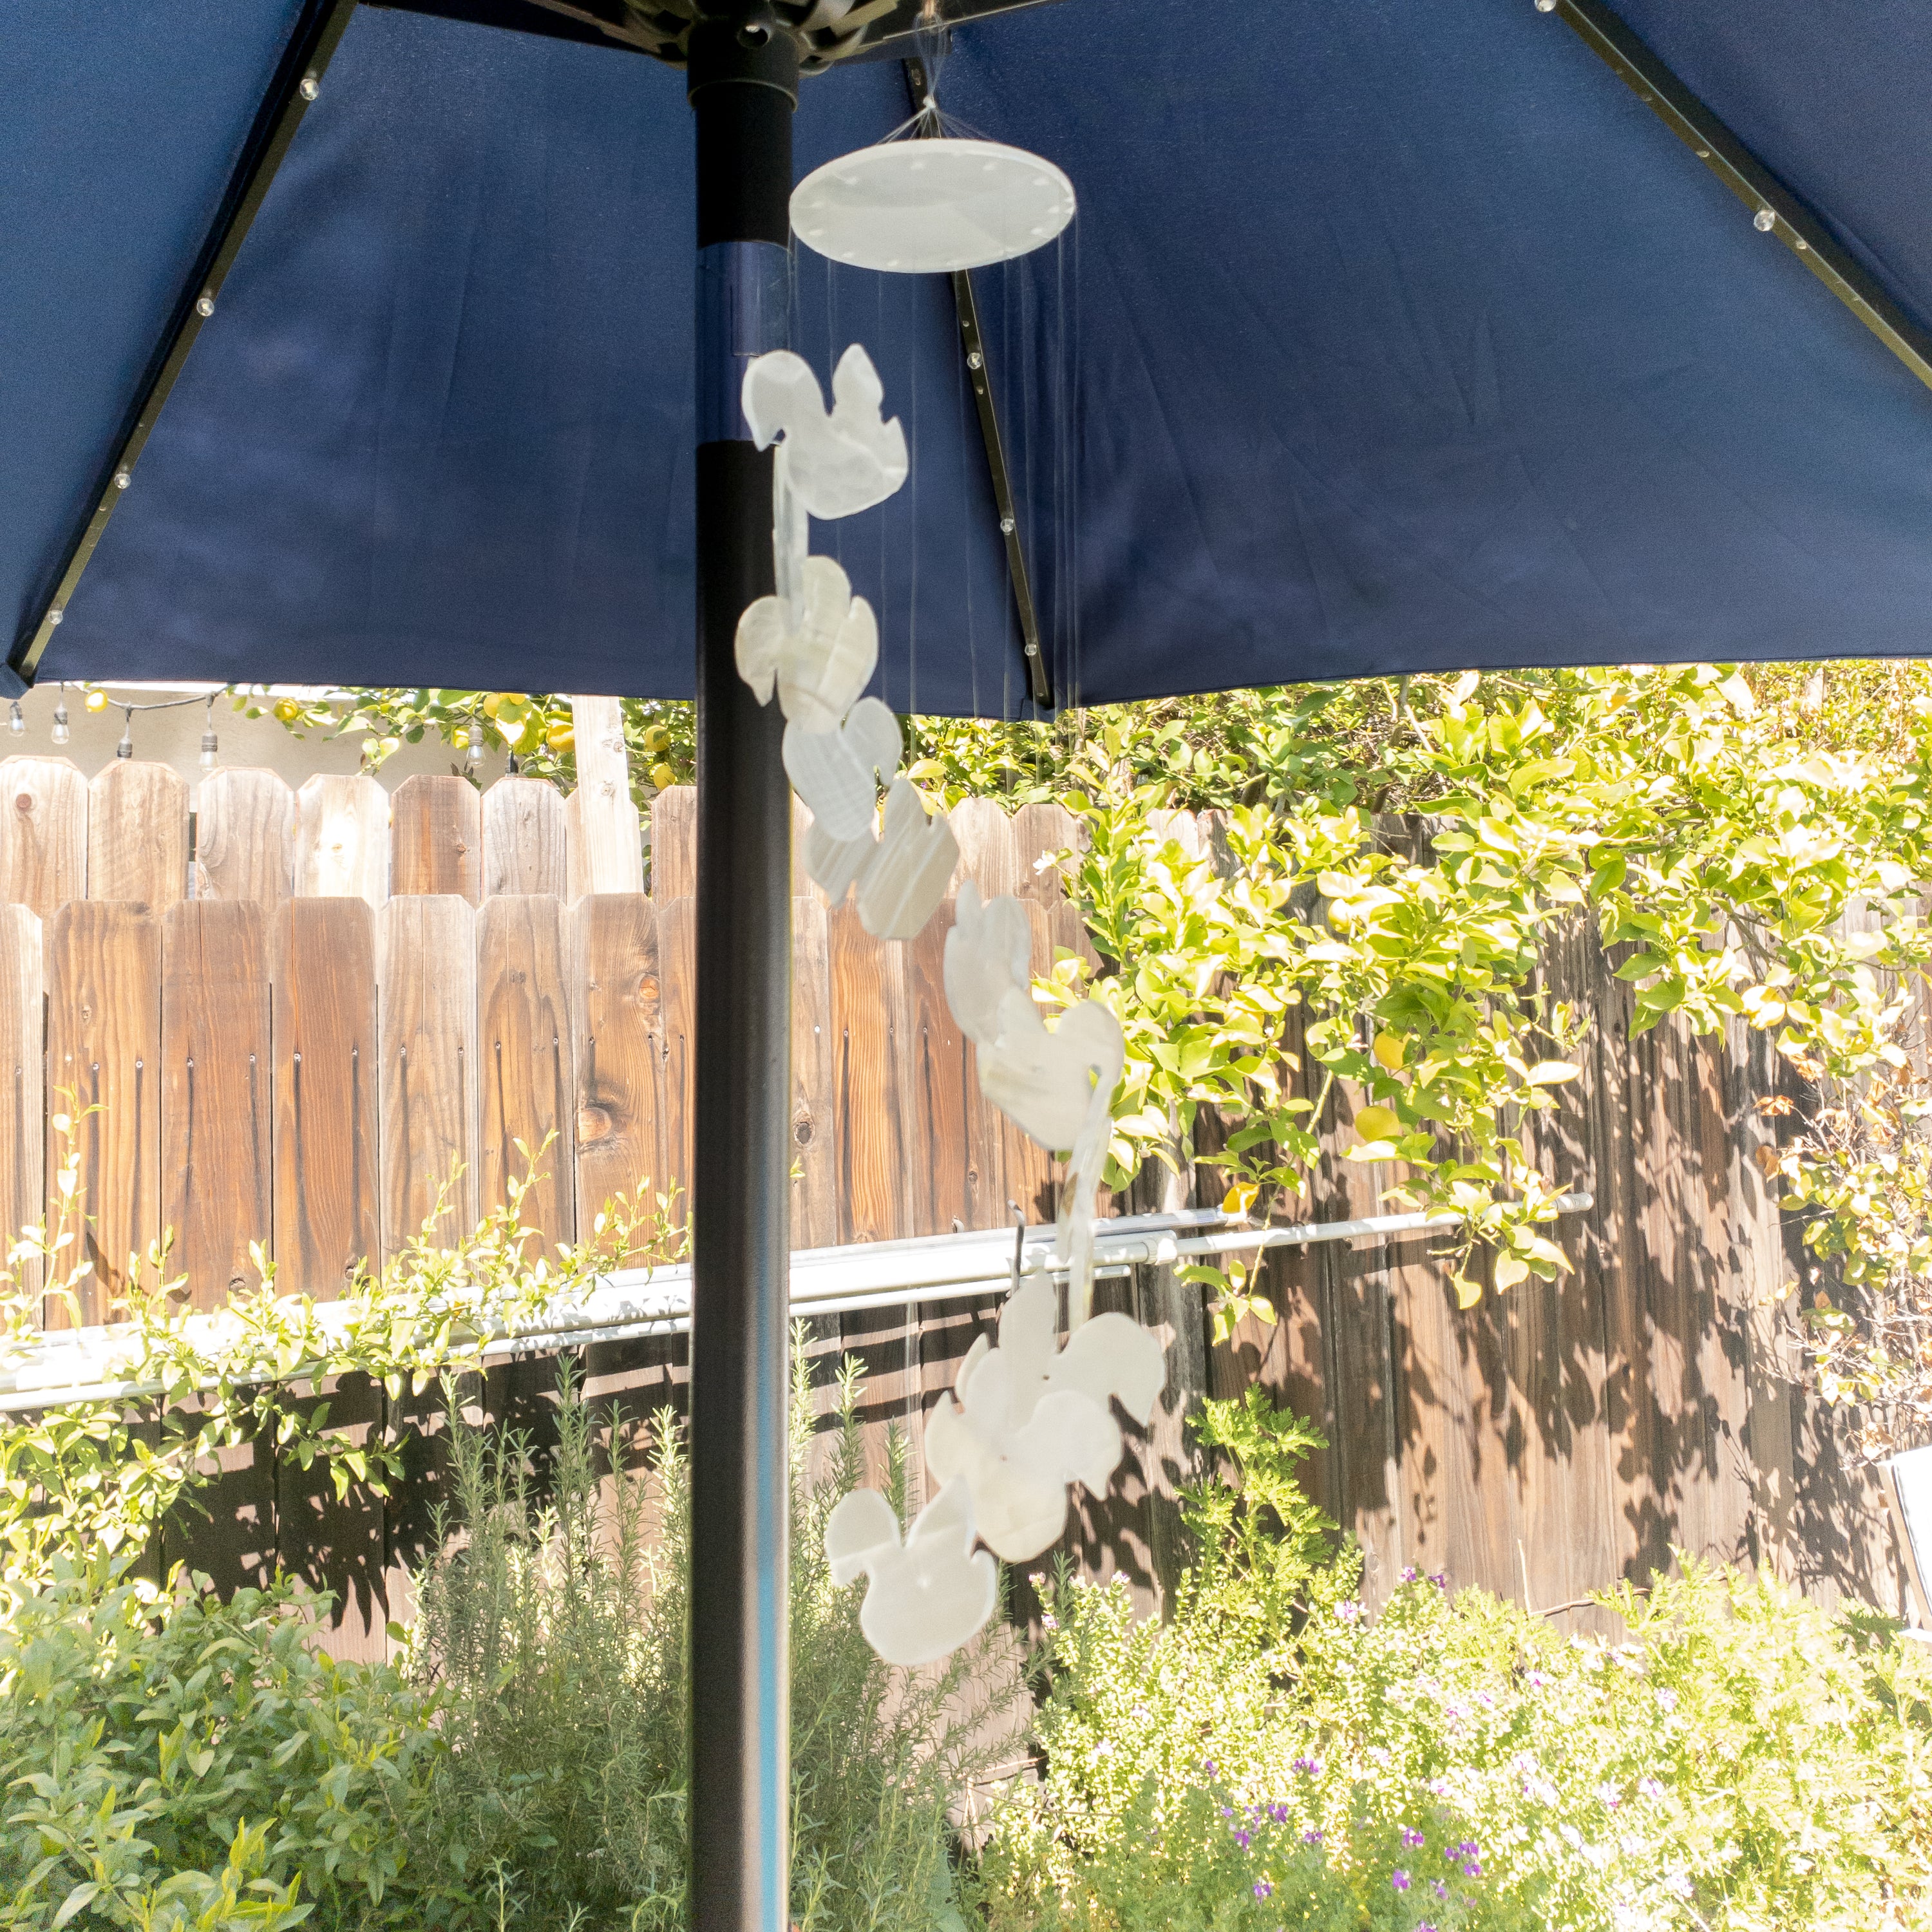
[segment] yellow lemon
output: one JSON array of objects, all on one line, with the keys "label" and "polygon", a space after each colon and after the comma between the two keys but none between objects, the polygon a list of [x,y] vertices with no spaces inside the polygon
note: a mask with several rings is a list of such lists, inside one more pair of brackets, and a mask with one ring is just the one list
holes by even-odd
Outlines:
[{"label": "yellow lemon", "polygon": [[106,692],[97,689],[88,692],[86,700],[86,707],[89,712],[98,713],[106,709],[108,700]]},{"label": "yellow lemon", "polygon": [[562,722],[552,725],[546,734],[546,743],[551,750],[559,752],[568,752],[574,748],[574,729],[572,723]]},{"label": "yellow lemon", "polygon": [[677,775],[674,767],[667,763],[660,762],[653,766],[650,774],[652,783],[660,790],[677,783]]},{"label": "yellow lemon", "polygon": [[670,734],[662,725],[653,724],[642,734],[641,746],[646,754],[656,756],[664,751],[670,744]]},{"label": "yellow lemon", "polygon": [[1385,1106],[1372,1105],[1359,1110],[1353,1123],[1356,1132],[1363,1142],[1377,1142],[1391,1138],[1400,1132],[1400,1122],[1394,1112]]},{"label": "yellow lemon", "polygon": [[1378,1064],[1390,1071],[1399,1070],[1403,1064],[1405,1056],[1405,1043],[1401,1037],[1385,1031],[1377,1034],[1372,1045],[1372,1056]]},{"label": "yellow lemon", "polygon": [[284,698],[277,702],[274,708],[274,716],[284,723],[294,722],[301,716],[301,706],[297,701],[291,698]]}]

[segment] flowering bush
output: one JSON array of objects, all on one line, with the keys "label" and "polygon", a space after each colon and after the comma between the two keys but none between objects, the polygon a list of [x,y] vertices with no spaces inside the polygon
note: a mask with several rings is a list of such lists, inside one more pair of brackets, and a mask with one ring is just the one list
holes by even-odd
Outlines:
[{"label": "flowering bush", "polygon": [[[1304,1575],[1289,1620],[1257,1591],[1243,1608],[1232,1588],[1224,1551],[1206,1550],[1167,1626],[1136,1622],[1125,1587],[1061,1581],[1049,1587],[1053,1694],[1039,1721],[1046,1774],[1009,1798],[982,1870],[994,1928],[1214,1928],[1328,1927],[1540,1932],[1769,1932],[1769,1928],[1864,1928],[1932,1924],[1932,1666],[1868,1614],[1834,1617],[1751,1576],[1684,1561],[1681,1574],[1605,1600],[1623,1623],[1623,1639],[1562,1635],[1504,1601],[1410,1574],[1372,1616],[1352,1593],[1358,1570],[1351,1553]],[[1275,1482],[1280,1460],[1267,1432],[1251,1431],[1236,1460]],[[1226,1443],[1231,1405],[1210,1404],[1210,1427]]]}]

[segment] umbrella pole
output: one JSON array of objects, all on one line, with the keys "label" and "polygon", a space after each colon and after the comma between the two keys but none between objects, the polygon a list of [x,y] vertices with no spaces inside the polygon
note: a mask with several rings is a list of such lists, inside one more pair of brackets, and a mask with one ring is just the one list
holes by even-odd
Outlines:
[{"label": "umbrella pole", "polygon": [[695,460],[698,562],[696,1004],[691,1425],[689,1922],[694,1932],[783,1932],[788,1920],[788,1252],[791,815],[778,706],[761,707],[736,671],[735,624],[748,602],[773,590],[772,458],[748,441],[738,398],[748,358],[787,344],[792,131],[799,50],[762,0],[701,0],[687,56],[697,151],[698,446]]}]

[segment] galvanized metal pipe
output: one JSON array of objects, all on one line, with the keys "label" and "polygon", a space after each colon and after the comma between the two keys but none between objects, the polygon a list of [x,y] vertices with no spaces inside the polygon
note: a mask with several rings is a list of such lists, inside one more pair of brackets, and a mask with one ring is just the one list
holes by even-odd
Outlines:
[{"label": "galvanized metal pipe", "polygon": [[[917,1306],[1001,1293],[1010,1285],[1016,1252],[1015,1234],[993,1229],[795,1252],[790,1257],[788,1313],[793,1317]],[[1120,1217],[1102,1224],[1096,1240],[1096,1274],[1114,1277],[1138,1265],[1165,1265],[1221,1254],[1358,1240],[1387,1239],[1460,1225],[1455,1215],[1400,1214],[1333,1222],[1267,1226],[1232,1225],[1217,1210]],[[577,1300],[556,1303],[538,1318],[490,1336],[479,1351],[485,1360],[688,1331],[692,1324],[692,1270],[682,1263],[653,1270],[620,1270]],[[0,1413],[20,1413],[102,1402],[146,1400],[162,1392],[159,1383],[130,1382],[102,1373],[124,1331],[95,1327],[51,1336],[14,1370],[0,1372]],[[1065,1273],[1053,1258],[1053,1229],[1034,1227],[1018,1237],[1019,1268]],[[1558,1198],[1558,1212],[1566,1216],[1588,1210],[1592,1195],[1577,1191]],[[316,1364],[296,1364],[275,1378],[292,1383],[314,1379]],[[340,1304],[325,1304],[316,1312],[326,1327]]]}]

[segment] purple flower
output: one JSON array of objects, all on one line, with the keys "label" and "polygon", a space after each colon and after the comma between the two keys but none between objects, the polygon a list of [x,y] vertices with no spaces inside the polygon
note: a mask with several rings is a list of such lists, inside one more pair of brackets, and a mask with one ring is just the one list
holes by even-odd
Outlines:
[{"label": "purple flower", "polygon": [[1421,1831],[1413,1827],[1406,1826],[1402,1828],[1400,1835],[1402,1842],[1406,1847],[1412,1849],[1422,1846],[1425,1841],[1424,1834]]},{"label": "purple flower", "polygon": [[1447,1588],[1449,1580],[1445,1570],[1430,1574],[1428,1580],[1438,1588]]},{"label": "purple flower", "polygon": [[1465,1876],[1472,1878],[1480,1878],[1482,1875],[1482,1868],[1479,1862],[1472,1858],[1465,1862],[1462,1868]]},{"label": "purple flower", "polygon": [[1256,1881],[1252,1888],[1253,1895],[1258,1900],[1264,1900],[1271,1896],[1274,1888],[1271,1882],[1264,1878]]},{"label": "purple flower", "polygon": [[1217,1768],[1215,1762],[1210,1760],[1204,1760],[1202,1762],[1202,1769],[1204,1774],[1211,1779],[1217,1775]]},{"label": "purple flower", "polygon": [[1532,1670],[1526,1673],[1526,1682],[1532,1689],[1539,1689],[1549,1687],[1555,1680],[1550,1675],[1540,1670]]},{"label": "purple flower", "polygon": [[1307,1775],[1318,1774],[1322,1768],[1322,1761],[1311,1755],[1297,1757],[1292,1762],[1293,1768]]},{"label": "purple flower", "polygon": [[1415,1929],[1415,1932],[1438,1932],[1434,1922],[1420,1922]]},{"label": "purple flower", "polygon": [[1283,1802],[1269,1804],[1267,1809],[1267,1816],[1270,1822],[1279,1825],[1285,1825],[1288,1820],[1288,1807]]},{"label": "purple flower", "polygon": [[1237,1828],[1233,1831],[1232,1836],[1236,1844],[1244,1850],[1250,1848],[1251,1842],[1250,1834],[1245,1830]]},{"label": "purple flower", "polygon": [[1363,1606],[1358,1600],[1346,1600],[1336,1606],[1335,1613],[1338,1619],[1346,1624],[1352,1624],[1360,1618],[1363,1613]]},{"label": "purple flower", "polygon": [[1393,1887],[1397,1892],[1406,1892],[1410,1888],[1412,1882],[1409,1873],[1405,1869],[1397,1868],[1392,1872],[1390,1882]]},{"label": "purple flower", "polygon": [[1303,1834],[1304,1843],[1311,1846],[1319,1846],[1323,1842],[1323,1836],[1319,1830],[1311,1828],[1304,1832]]},{"label": "purple flower", "polygon": [[1646,1776],[1638,1780],[1636,1789],[1640,1796],[1652,1799],[1660,1798],[1664,1794],[1664,1786],[1659,1780],[1651,1776]]},{"label": "purple flower", "polygon": [[1495,1700],[1492,1694],[1484,1691],[1478,1694],[1478,1701],[1486,1708],[1494,1709],[1495,1706]]},{"label": "purple flower", "polygon": [[1400,1580],[1402,1583],[1406,1584],[1415,1582],[1420,1580],[1420,1573],[1414,1566],[1406,1566],[1400,1572]]},{"label": "purple flower", "polygon": [[1234,1814],[1232,1807],[1224,1806],[1220,1808],[1220,1814],[1225,1818],[1232,1817]]},{"label": "purple flower", "polygon": [[1449,1894],[1445,1881],[1438,1880],[1433,1882],[1432,1888],[1438,1900],[1445,1900]]}]

